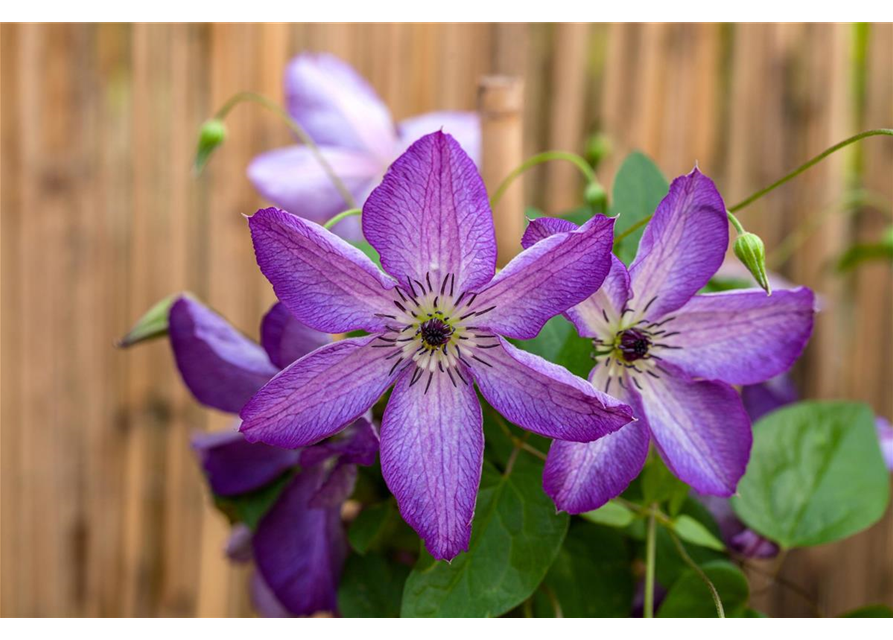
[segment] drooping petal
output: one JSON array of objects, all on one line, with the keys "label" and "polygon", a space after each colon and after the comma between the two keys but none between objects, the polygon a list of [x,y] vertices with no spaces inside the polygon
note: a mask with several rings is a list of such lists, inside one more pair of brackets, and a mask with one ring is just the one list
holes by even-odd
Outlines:
[{"label": "drooping petal", "polygon": [[281,302],[276,302],[264,317],[261,324],[261,343],[274,365],[281,369],[321,346],[330,343],[332,339],[329,334],[317,331],[305,325],[296,319]]},{"label": "drooping petal", "polygon": [[338,508],[314,509],[308,506],[309,501],[319,488],[323,474],[323,469],[313,468],[298,475],[287,485],[272,508],[261,519],[253,538],[253,549],[256,566],[263,579],[279,602],[294,615],[308,615],[321,611],[334,611],[337,607],[337,590],[340,574],[347,551],[345,537]]},{"label": "drooping petal", "polygon": [[450,274],[454,277],[455,293],[480,288],[492,279],[496,263],[496,246],[492,216],[485,188],[473,161],[452,137],[439,131],[418,140],[391,166],[380,185],[372,192],[363,208],[362,224],[365,237],[379,252],[385,270],[406,285],[408,278],[426,284],[429,278],[436,288]]},{"label": "drooping petal", "polygon": [[764,382],[742,387],[741,394],[743,404],[752,422],[755,422],[765,415],[783,406],[796,402],[799,397],[796,387],[791,379],[787,374],[783,373]]},{"label": "drooping petal", "polygon": [[344,340],[322,347],[286,368],[259,391],[243,409],[241,430],[249,442],[261,441],[271,445],[290,449],[314,444],[336,433],[365,413],[390,385],[396,374],[390,373],[395,359],[387,359],[393,350],[377,348],[375,335]]},{"label": "drooping petal", "polygon": [[491,405],[513,423],[545,437],[581,442],[590,442],[615,431],[633,419],[632,409],[618,400],[602,393],[564,368],[517,348],[500,338],[500,347],[487,350],[482,357],[488,364],[476,361],[472,374],[482,394]]},{"label": "drooping petal", "polygon": [[538,242],[556,234],[565,233],[577,230],[579,226],[572,222],[562,218],[546,217],[541,217],[530,220],[521,239],[521,244],[523,249],[528,249]]},{"label": "drooping petal", "polygon": [[432,132],[440,130],[453,136],[459,144],[477,165],[480,165],[481,158],[480,151],[480,119],[477,113],[468,111],[440,111],[428,113],[403,120],[398,125],[399,138],[403,149],[407,149],[416,140]]},{"label": "drooping petal", "polygon": [[750,421],[735,390],[726,383],[711,381],[693,381],[674,365],[661,364],[667,372],[658,379],[647,376],[639,376],[644,416],[664,461],[674,474],[702,494],[728,496],[733,494],[749,460],[752,438]]},{"label": "drooping petal", "polygon": [[251,600],[253,606],[256,611],[261,617],[270,618],[287,618],[293,616],[278,600],[259,572],[255,571],[252,575],[249,587]]},{"label": "drooping petal", "polygon": [[673,181],[668,194],[660,203],[652,219],[647,226],[640,242],[637,255],[630,268],[630,272],[634,297],[629,305],[638,313],[644,313],[647,307],[647,317],[653,319],[660,318],[684,305],[696,292],[704,286],[721,265],[728,245],[728,222],[724,203],[713,182],[696,168],[692,172]]},{"label": "drooping petal", "polygon": [[379,450],[379,438],[375,428],[367,417],[360,417],[340,434],[338,438],[331,439],[312,447],[303,450],[300,462],[302,466],[311,466],[319,464],[337,455],[341,461],[369,466],[373,464]]},{"label": "drooping petal", "polygon": [[427,549],[435,558],[449,560],[468,548],[476,497],[482,471],[483,455],[482,412],[472,385],[453,386],[448,376],[438,373],[434,375],[426,394],[427,376],[410,388],[411,378],[408,372],[399,379],[384,414],[381,430],[381,463],[384,479],[397,500],[403,519],[415,529],[425,542]]},{"label": "drooping petal", "polygon": [[342,462],[338,462],[330,471],[321,485],[309,501],[309,506],[313,508],[340,508],[342,504],[353,492],[357,477],[357,469],[356,465]]},{"label": "drooping petal", "polygon": [[695,296],[674,314],[675,318],[661,327],[668,332],[660,337],[660,342],[677,348],[662,350],[664,359],[678,366],[691,376],[720,380],[733,384],[753,384],[764,381],[790,368],[802,352],[811,334],[814,320],[814,295],[807,287],[793,290],[776,291],[770,297],[760,290],[733,291]]},{"label": "drooping petal", "polygon": [[[248,177],[261,195],[274,204],[298,216],[322,224],[338,213],[347,210],[350,206],[310,149],[303,146],[291,146],[270,151],[255,157],[247,169]],[[382,172],[382,165],[364,152],[328,147],[322,147],[320,152],[357,202],[368,194],[376,177]],[[336,227],[335,232],[342,231]]]},{"label": "drooping petal", "polygon": [[614,220],[601,215],[593,218],[575,231],[553,235],[537,243],[517,256],[495,277],[490,285],[478,295],[475,308],[483,309],[495,307],[476,322],[500,334],[519,339],[530,339],[536,336],[549,319],[566,311],[596,292],[610,270]]},{"label": "drooping petal", "polygon": [[199,402],[226,412],[237,413],[259,388],[275,375],[277,370],[261,347],[236,330],[223,318],[194,299],[184,296],[175,302],[169,313],[168,333],[176,362],[184,382]]},{"label": "drooping petal", "polygon": [[382,166],[389,160],[397,142],[395,129],[388,109],[365,79],[350,66],[333,55],[324,53],[309,53],[295,57],[285,71],[285,92],[288,111],[318,145],[326,145],[366,151],[378,158]]},{"label": "drooping petal", "polygon": [[213,492],[218,495],[231,496],[253,491],[269,483],[298,463],[300,452],[278,448],[259,443],[255,444],[247,442],[242,434],[237,431],[200,433],[193,436],[191,443]]},{"label": "drooping petal", "polygon": [[277,296],[298,320],[319,331],[330,333],[340,333],[361,329],[371,332],[382,330],[387,322],[374,314],[392,314],[395,309],[392,296],[387,292],[395,285],[361,251],[321,227],[274,208],[260,210],[248,219],[257,260],[262,272],[272,284]]}]

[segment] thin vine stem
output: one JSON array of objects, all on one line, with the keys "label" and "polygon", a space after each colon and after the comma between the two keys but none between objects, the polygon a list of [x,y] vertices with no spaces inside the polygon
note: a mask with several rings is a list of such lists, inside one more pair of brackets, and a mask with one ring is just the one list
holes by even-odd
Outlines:
[{"label": "thin vine stem", "polygon": [[547,151],[531,157],[516,168],[505,178],[496,190],[490,200],[491,208],[495,207],[514,180],[526,171],[538,165],[549,161],[558,160],[562,160],[570,162],[576,166],[586,178],[588,183],[596,181],[595,172],[585,159],[578,155],[573,153],[561,151]]},{"label": "thin vine stem", "polygon": [[342,212],[334,216],[324,223],[323,227],[328,230],[330,229],[339,222],[347,218],[354,216],[358,216],[362,214],[362,210],[358,208],[353,208]]},{"label": "thin vine stem", "polygon": [[715,586],[703,570],[689,555],[685,549],[683,544],[672,530],[668,528],[667,532],[672,540],[679,554],[685,562],[700,578],[707,586],[710,591],[719,618],[725,618],[724,607]]},{"label": "thin vine stem", "polygon": [[646,567],[643,618],[654,618],[654,596],[656,553],[656,505],[652,505],[648,519],[646,541]]},{"label": "thin vine stem", "polygon": [[303,127],[290,117],[288,113],[277,104],[264,96],[251,92],[239,92],[232,96],[218,111],[215,116],[218,119],[223,120],[236,105],[242,102],[254,102],[268,109],[280,117],[298,138],[310,151],[341,195],[348,207],[356,208],[357,204],[350,192],[325,158],[318,147]]}]

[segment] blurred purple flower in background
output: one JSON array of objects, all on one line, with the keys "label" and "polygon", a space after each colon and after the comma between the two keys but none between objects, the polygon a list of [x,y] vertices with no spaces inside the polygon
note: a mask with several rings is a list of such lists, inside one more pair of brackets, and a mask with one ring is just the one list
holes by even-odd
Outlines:
[{"label": "blurred purple flower in background", "polygon": [[[417,139],[426,133],[441,129],[455,137],[475,162],[479,162],[480,134],[478,116],[473,112],[440,111],[409,118],[395,125],[388,109],[369,84],[352,67],[330,54],[307,54],[296,57],[285,70],[286,107],[290,115],[310,136],[361,207],[389,165]],[[306,146],[298,145],[267,152],[257,157],[249,166],[248,175],[258,191],[271,202],[289,212],[321,224],[349,206]],[[350,217],[334,226],[336,233],[351,240],[359,237],[359,223]]]},{"label": "blurred purple flower in background", "polygon": [[[262,444],[250,444],[237,431],[197,434],[192,443],[214,495],[226,498],[253,492],[291,474],[271,508],[260,518],[253,533],[244,523],[235,525],[226,552],[235,561],[254,559],[257,571],[252,581],[252,597],[259,612],[266,616],[308,615],[321,611],[336,611],[337,587],[347,548],[340,512],[342,504],[352,494],[358,464],[373,464],[378,448],[378,437],[371,423],[361,416],[336,440],[301,450],[286,450]],[[332,340],[328,335],[310,329],[294,319],[280,302],[265,315],[261,328],[261,346],[242,335],[223,318],[195,300],[185,296],[174,302],[169,314],[169,336],[177,365],[187,386],[201,403],[234,414],[253,394],[283,367]]]}]

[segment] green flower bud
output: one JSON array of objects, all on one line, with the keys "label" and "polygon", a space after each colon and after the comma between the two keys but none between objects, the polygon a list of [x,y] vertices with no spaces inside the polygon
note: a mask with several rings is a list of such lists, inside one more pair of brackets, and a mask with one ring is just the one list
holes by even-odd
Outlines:
[{"label": "green flower bud", "polygon": [[207,120],[201,127],[196,155],[194,164],[196,172],[200,173],[209,159],[214,150],[225,140],[227,132],[226,127],[223,121],[215,118]]},{"label": "green flower bud", "polygon": [[127,334],[115,344],[120,348],[125,348],[160,337],[167,335],[168,327],[168,316],[170,309],[179,297],[186,294],[173,294],[158,302],[144,314]]},{"label": "green flower bud", "polygon": [[611,153],[611,145],[610,140],[605,134],[596,134],[589,137],[586,143],[585,157],[594,168]]},{"label": "green flower bud", "polygon": [[607,195],[606,191],[602,185],[596,182],[590,182],[585,189],[584,196],[586,201],[596,213],[607,213]]},{"label": "green flower bud", "polygon": [[764,244],[760,237],[750,232],[745,232],[738,235],[734,245],[734,253],[738,258],[750,272],[758,284],[771,296],[771,288],[768,281],[765,263],[765,249]]}]

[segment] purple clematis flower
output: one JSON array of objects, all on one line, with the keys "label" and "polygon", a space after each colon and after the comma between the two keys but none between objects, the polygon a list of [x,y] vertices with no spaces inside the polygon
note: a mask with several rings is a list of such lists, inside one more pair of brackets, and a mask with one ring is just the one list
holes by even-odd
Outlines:
[{"label": "purple clematis flower", "polygon": [[[214,494],[225,497],[236,496],[263,488],[288,473],[294,474],[253,532],[243,525],[234,526],[226,554],[237,562],[253,558],[258,569],[251,586],[256,607],[264,615],[303,615],[335,610],[338,582],[347,550],[340,512],[342,503],[352,494],[358,464],[373,464],[378,448],[378,437],[370,421],[359,416],[340,438],[298,451],[250,443],[238,432],[202,433],[193,437],[193,446]],[[169,334],[177,365],[187,386],[201,403],[233,413],[284,366],[331,340],[330,336],[312,330],[295,320],[281,303],[274,305],[264,318],[261,329],[263,347],[244,337],[220,316],[193,299],[184,296],[172,305],[169,316]]]},{"label": "purple clematis flower", "polygon": [[435,558],[448,560],[467,548],[483,459],[482,412],[472,382],[492,406],[517,425],[548,437],[587,443],[615,431],[632,419],[632,409],[557,366],[513,346],[503,338],[528,339],[536,336],[547,320],[585,299],[599,287],[610,267],[613,221],[600,215],[578,229],[556,235],[519,255],[496,276],[496,249],[492,216],[484,186],[472,160],[452,137],[439,131],[419,139],[391,168],[363,207],[362,224],[365,237],[380,254],[384,274],[363,253],[321,227],[276,209],[259,210],[249,221],[258,263],[279,297],[297,319],[318,330],[335,333],[363,330],[371,335],[346,339],[316,350],[275,376],[241,411],[245,438],[287,448],[308,446],[335,433],[368,410],[391,385],[396,385],[384,414],[381,431],[381,462],[384,479],[397,499],[403,518],[418,532]]},{"label": "purple clematis flower", "polygon": [[[425,133],[441,128],[456,137],[473,159],[478,160],[480,141],[479,119],[474,112],[434,112],[407,119],[395,125],[386,106],[372,88],[352,67],[330,54],[302,54],[291,62],[285,72],[286,107],[291,116],[306,130],[361,207],[388,167],[415,140]],[[307,146],[290,146],[265,153],[255,158],[248,169],[248,175],[258,191],[271,202],[294,214],[321,223],[348,207]],[[360,237],[357,219],[350,218],[335,225],[335,232],[352,240]]]},{"label": "purple clematis flower", "polygon": [[[557,441],[552,444],[544,472],[544,487],[559,508],[575,514],[595,509],[623,491],[642,469],[652,439],[671,472],[703,494],[731,496],[748,462],[752,438],[750,421],[732,384],[753,384],[788,369],[804,348],[813,327],[813,293],[806,288],[775,292],[770,298],[760,291],[736,291],[695,296],[720,266],[729,241],[725,206],[712,181],[696,169],[674,181],[643,234],[637,257],[628,271],[616,257],[600,291],[566,313],[582,337],[593,338],[595,365],[589,379],[596,388],[616,394],[634,408],[637,421],[610,435],[588,444]],[[522,244],[535,247],[554,233],[565,233],[574,226],[567,221],[543,218],[531,221]]]}]

